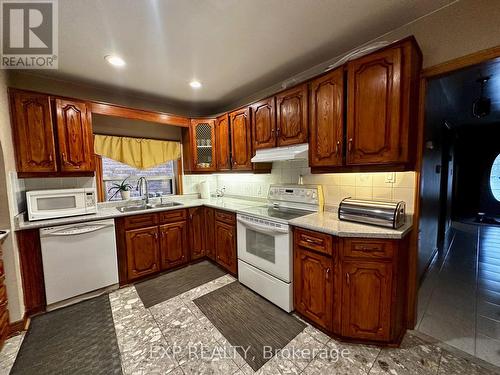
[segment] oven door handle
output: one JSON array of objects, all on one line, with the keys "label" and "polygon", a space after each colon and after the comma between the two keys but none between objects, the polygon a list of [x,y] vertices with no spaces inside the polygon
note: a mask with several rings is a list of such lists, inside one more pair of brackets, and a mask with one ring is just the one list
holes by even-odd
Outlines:
[{"label": "oven door handle", "polygon": [[289,233],[289,229],[272,228],[262,225],[257,224],[252,222],[249,222],[243,219],[239,218],[238,217],[238,222],[239,222],[246,227],[262,233],[273,235],[274,234],[285,234]]}]

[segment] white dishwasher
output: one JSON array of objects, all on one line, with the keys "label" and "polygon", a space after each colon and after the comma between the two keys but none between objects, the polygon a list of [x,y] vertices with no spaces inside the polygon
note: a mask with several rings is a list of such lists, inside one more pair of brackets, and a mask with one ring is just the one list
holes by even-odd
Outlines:
[{"label": "white dishwasher", "polygon": [[44,228],[40,229],[40,234],[46,297],[48,308],[52,305],[67,300],[65,304],[74,303],[81,299],[76,298],[70,301],[68,299],[79,296],[105,288],[118,283],[118,272],[114,220],[97,221]]}]

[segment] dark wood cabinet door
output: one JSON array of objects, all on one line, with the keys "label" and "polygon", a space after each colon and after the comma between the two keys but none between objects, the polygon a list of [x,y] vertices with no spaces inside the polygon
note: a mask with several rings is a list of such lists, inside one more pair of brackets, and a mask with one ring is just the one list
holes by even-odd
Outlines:
[{"label": "dark wood cabinet door", "polygon": [[389,340],[390,336],[391,297],[392,275],[392,264],[389,263],[354,260],[352,261],[343,261],[342,268],[344,276],[342,298],[342,332],[345,337],[383,341]]},{"label": "dark wood cabinet door", "polygon": [[91,121],[91,113],[85,102],[57,99],[55,100],[57,119],[57,125],[58,143],[61,161],[61,171],[67,172],[82,171],[94,171],[94,159],[93,136]]},{"label": "dark wood cabinet door", "polygon": [[396,163],[400,161],[402,123],[401,119],[402,99],[401,93],[402,71],[402,48],[393,48],[377,52],[348,63],[348,95],[347,132],[347,165]]},{"label": "dark wood cabinet door", "polygon": [[300,313],[325,329],[330,330],[332,325],[333,301],[333,261],[331,257],[302,249],[296,246],[294,250],[294,299],[295,309]]},{"label": "dark wood cabinet door", "polygon": [[204,219],[204,207],[195,207],[189,209],[189,226],[190,248],[190,256],[191,260],[199,259],[205,256],[204,235],[205,224]]},{"label": "dark wood cabinet door", "polygon": [[19,91],[11,91],[12,123],[14,145],[16,153],[17,171],[30,173],[37,172],[57,172],[57,167],[55,145],[51,112],[50,99],[48,95],[38,94]]},{"label": "dark wood cabinet door", "polygon": [[225,114],[217,118],[215,123],[216,131],[216,162],[218,171],[225,171],[231,169],[230,148],[229,114]]},{"label": "dark wood cabinet door", "polygon": [[217,263],[219,264],[230,272],[236,275],[237,269],[236,237],[236,229],[234,225],[230,225],[216,220],[215,225],[216,259]]},{"label": "dark wood cabinet door", "polygon": [[251,105],[251,124],[253,143],[253,151],[260,149],[276,147],[276,128],[275,105],[275,98],[271,97],[258,102]]},{"label": "dark wood cabinet door", "polygon": [[277,146],[283,146],[304,143],[308,142],[308,93],[307,84],[303,84],[278,94],[276,97],[277,123],[277,133],[278,139]]},{"label": "dark wood cabinet door", "polygon": [[159,226],[160,240],[161,266],[162,270],[172,268],[187,263],[188,259],[187,249],[188,251],[187,228],[187,222],[184,221]]},{"label": "dark wood cabinet door", "polygon": [[202,171],[211,172],[216,171],[217,167],[216,162],[216,147],[215,124],[215,119],[191,119],[191,140],[193,160],[193,171]]},{"label": "dark wood cabinet door", "polygon": [[212,208],[206,207],[204,208],[205,214],[205,249],[207,257],[213,260],[216,260],[215,241],[215,210]]},{"label": "dark wood cabinet door", "polygon": [[248,107],[244,108],[230,113],[231,140],[232,158],[232,170],[252,170],[251,156],[252,158],[251,142],[250,117],[250,112]]},{"label": "dark wood cabinet door", "polygon": [[125,231],[125,237],[127,253],[127,273],[129,281],[134,280],[147,275],[153,274],[160,270],[160,257],[158,231],[158,226],[129,230]]},{"label": "dark wood cabinet door", "polygon": [[339,68],[311,82],[310,115],[310,154],[309,163],[311,167],[340,166],[343,164],[343,135],[344,79],[343,68]]}]

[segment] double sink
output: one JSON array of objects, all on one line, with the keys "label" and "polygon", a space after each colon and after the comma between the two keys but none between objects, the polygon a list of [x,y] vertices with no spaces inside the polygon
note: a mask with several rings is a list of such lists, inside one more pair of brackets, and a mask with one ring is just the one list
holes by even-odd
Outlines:
[{"label": "double sink", "polygon": [[168,202],[164,203],[160,203],[154,204],[150,203],[146,204],[144,203],[139,205],[135,205],[116,207],[117,210],[122,213],[139,211],[151,209],[164,208],[178,206],[182,206],[182,203],[174,202]]}]

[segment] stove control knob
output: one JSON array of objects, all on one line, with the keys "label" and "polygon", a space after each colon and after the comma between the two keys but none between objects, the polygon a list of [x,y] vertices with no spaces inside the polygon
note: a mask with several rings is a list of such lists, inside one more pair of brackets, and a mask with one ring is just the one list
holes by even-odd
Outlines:
[{"label": "stove control knob", "polygon": [[306,195],[308,198],[311,194],[312,193],[308,190],[306,193]]},{"label": "stove control knob", "polygon": [[313,192],[312,194],[312,198],[314,201],[317,197],[317,196],[316,192]]}]

